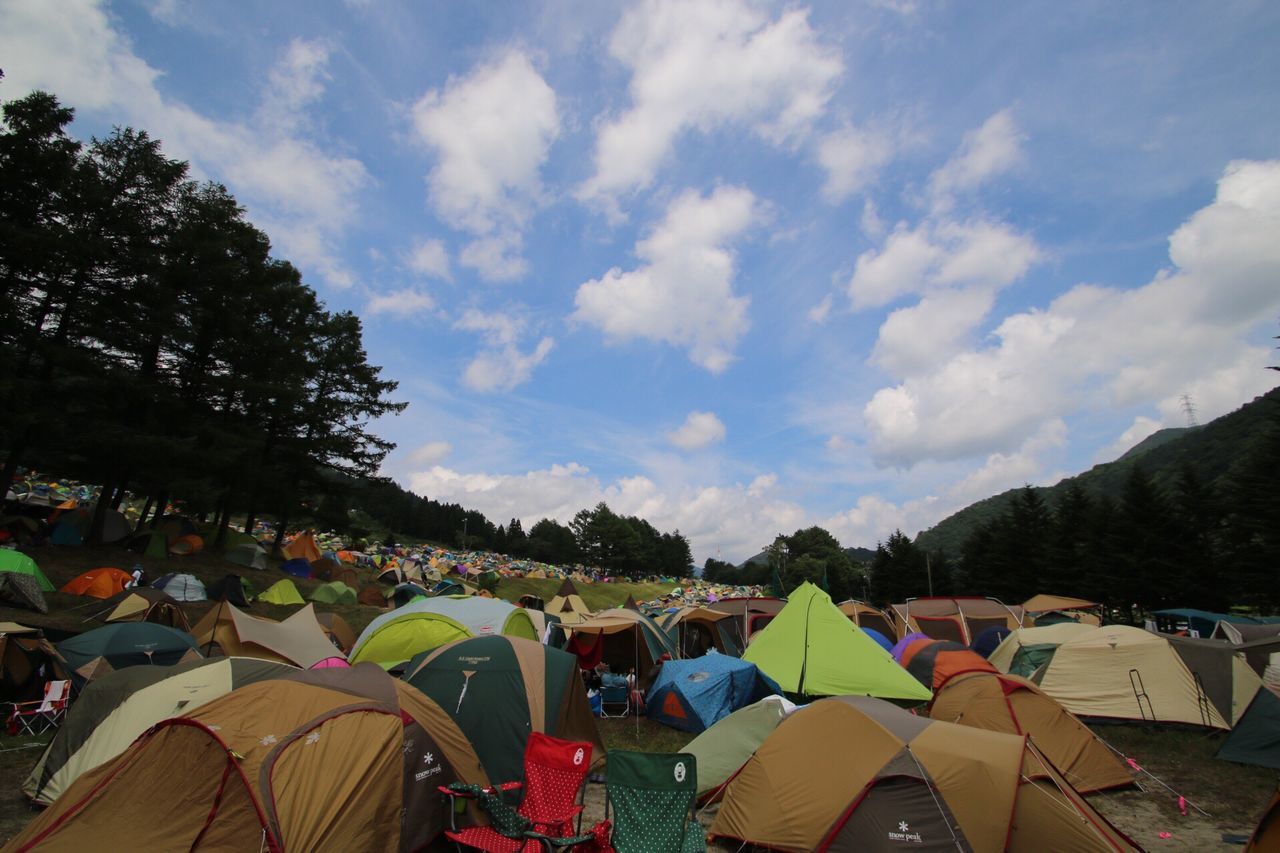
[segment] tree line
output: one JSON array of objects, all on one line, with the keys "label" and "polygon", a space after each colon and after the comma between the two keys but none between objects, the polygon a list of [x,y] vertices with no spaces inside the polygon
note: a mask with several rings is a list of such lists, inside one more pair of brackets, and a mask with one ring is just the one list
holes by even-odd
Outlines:
[{"label": "tree line", "polygon": [[479,512],[417,496],[374,474],[394,445],[370,431],[371,421],[406,407],[390,398],[397,386],[368,361],[357,315],[327,310],[293,264],[273,256],[270,241],[222,184],[192,180],[187,163],[168,158],[146,132],[124,127],[84,144],[66,133],[75,113],[48,93],[38,92],[3,104],[0,143],[0,483],[10,484],[20,467],[54,470],[67,477],[103,485],[90,538],[99,533],[106,508],[119,508],[127,492],[149,496],[141,523],[156,523],[171,500],[180,500],[190,514],[214,518],[220,541],[234,512],[251,532],[258,518],[270,515],[281,534],[292,522],[357,535],[392,532],[464,547],[487,547],[548,562],[595,562],[610,572],[684,574],[691,559],[684,536],[660,533],[641,519],[617,517],[603,505],[583,512],[568,526],[544,519],[525,534],[518,520],[497,527]]}]

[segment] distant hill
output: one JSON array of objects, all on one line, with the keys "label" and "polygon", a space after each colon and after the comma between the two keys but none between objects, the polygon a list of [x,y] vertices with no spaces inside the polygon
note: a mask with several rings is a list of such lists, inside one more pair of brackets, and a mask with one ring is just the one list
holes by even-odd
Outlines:
[{"label": "distant hill", "polygon": [[[850,547],[844,549],[845,553],[855,562],[860,563],[869,563],[875,555],[875,550],[862,547]],[[768,553],[763,551],[743,562],[738,568],[741,569],[752,564],[766,564],[768,561]]]},{"label": "distant hill", "polygon": [[[1203,426],[1159,430],[1129,450],[1115,461],[1098,465],[1074,477],[1067,478],[1050,487],[1038,487],[1034,490],[1053,508],[1072,482],[1078,483],[1091,496],[1107,496],[1118,500],[1133,468],[1139,464],[1159,488],[1168,488],[1174,483],[1183,464],[1189,464],[1205,484],[1215,485],[1225,476],[1232,464],[1258,435],[1265,421],[1280,418],[1280,387]],[[974,529],[1002,514],[1020,487],[977,502],[955,513],[931,528],[918,534],[915,541],[921,547],[957,555],[963,543]]]}]

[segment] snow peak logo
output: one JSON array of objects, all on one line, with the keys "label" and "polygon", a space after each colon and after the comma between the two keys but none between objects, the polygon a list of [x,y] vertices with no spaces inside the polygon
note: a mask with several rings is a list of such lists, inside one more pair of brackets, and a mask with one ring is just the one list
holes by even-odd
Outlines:
[{"label": "snow peak logo", "polygon": [[491,656],[460,656],[457,660],[463,663],[473,664],[486,663],[491,660]]},{"label": "snow peak logo", "polygon": [[901,821],[898,825],[898,832],[892,831],[888,832],[888,840],[898,842],[922,843],[922,836],[920,832],[911,832],[907,822]]},{"label": "snow peak logo", "polygon": [[434,765],[435,757],[432,752],[428,752],[423,755],[423,764],[428,765],[428,767],[416,773],[414,777],[416,782],[420,782],[442,772],[442,766],[438,765]]}]

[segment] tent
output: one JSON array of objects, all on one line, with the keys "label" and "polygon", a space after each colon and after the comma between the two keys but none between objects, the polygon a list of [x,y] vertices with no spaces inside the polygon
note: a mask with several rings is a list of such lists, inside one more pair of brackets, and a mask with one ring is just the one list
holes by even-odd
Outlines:
[{"label": "tent", "polygon": [[310,594],[309,599],[314,602],[318,602],[330,604],[357,604],[357,595],[355,590],[340,581],[330,581],[319,586]]},{"label": "tent", "polygon": [[9,549],[0,549],[0,573],[12,573],[30,576],[37,582],[39,590],[43,592],[53,592],[55,587],[39,568],[32,558],[21,552]]},{"label": "tent", "polygon": [[912,632],[921,632],[934,639],[949,640],[968,645],[985,629],[994,625],[1001,625],[1011,630],[1022,627],[1024,616],[1021,605],[1008,606],[994,598],[972,597],[924,597],[908,599],[905,603],[892,605],[891,609],[897,636],[902,637]]},{"label": "tent", "polygon": [[971,649],[986,659],[1012,631],[1004,626],[992,626],[982,631],[971,643]]},{"label": "tent", "polygon": [[240,607],[248,607],[251,599],[247,586],[241,577],[236,574],[229,574],[207,586],[208,599],[216,601],[225,601]]},{"label": "tent", "polygon": [[613,673],[622,675],[634,669],[637,679],[643,679],[663,657],[676,658],[679,654],[666,635],[653,619],[637,611],[616,608],[603,611],[594,617],[566,626],[572,632],[565,650],[576,654],[581,668],[591,668],[602,662],[608,665]]},{"label": "tent", "polygon": [[61,662],[54,648],[43,635],[41,630],[9,622],[0,622],[0,702],[26,701],[41,698],[44,684],[49,680],[67,678]]},{"label": "tent", "polygon": [[449,808],[435,787],[449,780],[486,786],[489,782],[464,734],[440,707],[416,690],[371,666],[306,671],[241,687],[191,711],[155,724],[119,756],[82,775],[11,842],[13,850],[28,850],[38,845],[66,849],[93,849],[108,837],[114,847],[142,850],[176,849],[239,850],[410,850],[423,848],[449,824]]},{"label": "tent", "polygon": [[[50,540],[53,544],[66,545],[81,545],[91,532],[93,517],[96,510],[96,504],[88,504],[59,513],[55,519],[51,517],[53,527]],[[121,512],[108,507],[103,510],[101,538],[104,543],[113,543],[126,539],[132,532],[132,526]]]},{"label": "tent", "polygon": [[61,641],[55,646],[77,688],[82,688],[86,682],[123,668],[141,665],[166,666],[202,657],[191,634],[173,628],[146,622],[122,622],[107,625]]},{"label": "tent", "polygon": [[1092,630],[1092,626],[1071,622],[1041,627],[1025,628],[1012,631],[988,657],[989,662],[999,671],[1029,677],[1050,658],[1059,645],[1069,639],[1088,633]]},{"label": "tent", "polygon": [[1226,722],[1233,726],[1246,710],[1263,684],[1262,679],[1250,666],[1244,653],[1233,645],[1213,640],[1174,636],[1165,637],[1191,673],[1200,688],[1213,704]]},{"label": "tent", "polygon": [[364,585],[359,592],[357,600],[359,604],[369,606],[382,608],[386,606],[387,601],[382,591],[375,586],[371,585]]},{"label": "tent", "polygon": [[950,678],[966,672],[982,672],[995,673],[996,669],[983,658],[966,646],[948,641],[932,640],[920,640],[908,646],[902,657],[901,664],[923,685],[932,691],[937,689]]},{"label": "tent", "polygon": [[985,851],[1058,849],[1063,850],[1131,850],[1135,846],[1084,800],[1026,737],[976,729],[918,717],[881,700],[863,696],[843,696],[817,701],[784,719],[729,782],[710,831],[711,837],[732,839],[781,851],[880,849],[907,847]]},{"label": "tent", "polygon": [[1280,698],[1268,688],[1257,691],[1251,703],[1239,718],[1230,734],[1224,741],[1214,757],[1239,763],[1258,765],[1280,770]]},{"label": "tent", "polygon": [[201,601],[208,600],[207,592],[203,583],[193,575],[185,574],[170,573],[163,576],[152,583],[152,587],[164,591],[174,599],[178,601]]},{"label": "tent", "polygon": [[48,606],[45,600],[38,581],[34,576],[15,572],[4,571],[0,573],[0,600],[15,606],[33,610],[42,613],[48,613]]},{"label": "tent", "polygon": [[335,654],[335,648],[317,621],[313,607],[308,605],[281,622],[251,615],[240,610],[230,603],[222,602],[209,610],[192,631],[199,649],[207,656],[213,653],[215,644],[225,656],[249,657],[290,664],[305,668]]},{"label": "tent", "polygon": [[876,630],[868,627],[862,629],[864,633],[878,644],[888,653],[893,647],[892,641]]},{"label": "tent", "polygon": [[732,614],[701,607],[682,607],[662,618],[659,623],[678,650],[681,658],[692,658],[700,656],[712,650],[737,657],[741,656],[741,648],[738,644]]},{"label": "tent", "polygon": [[359,636],[350,656],[351,662],[372,661],[387,667],[411,659],[416,655],[458,639],[499,634],[537,640],[538,636],[525,610],[500,600],[475,597],[446,597],[417,600],[376,617]]},{"label": "tent", "polygon": [[1210,638],[1220,622],[1242,625],[1254,625],[1261,624],[1258,620],[1248,616],[1207,611],[1191,608],[1155,610],[1153,614],[1160,632],[1171,634],[1184,632],[1189,636],[1204,638]]},{"label": "tent", "polygon": [[752,663],[712,651],[695,659],[666,661],[645,698],[646,714],[649,718],[680,730],[701,732],[733,712],[771,695],[781,694],[781,689]]},{"label": "tent", "polygon": [[203,538],[196,534],[192,533],[177,537],[170,542],[169,547],[169,553],[178,556],[190,556],[201,552],[204,547],[204,542]]},{"label": "tent", "polygon": [[838,608],[855,624],[864,629],[870,628],[879,632],[882,636],[896,640],[897,635],[894,629],[891,617],[887,616],[883,611],[864,602],[853,599],[849,599],[838,604]]},{"label": "tent", "polygon": [[277,605],[300,605],[306,603],[294,583],[288,579],[282,579],[271,586],[259,596],[259,600],[265,602]]},{"label": "tent", "polygon": [[150,587],[135,587],[123,591],[105,603],[114,605],[105,616],[104,622],[148,622],[168,626],[183,631],[189,631],[190,626],[185,613],[177,602],[163,591]]},{"label": "tent", "polygon": [[487,636],[458,640],[416,656],[406,669],[404,679],[445,709],[472,743],[489,777],[494,780],[517,780],[523,777],[522,759],[530,732],[539,732],[563,739],[592,742],[594,762],[602,764],[606,754],[573,655],[519,637]]},{"label": "tent", "polygon": [[357,635],[347,621],[337,614],[329,612],[316,612],[315,617],[321,628],[334,646],[344,655],[348,653],[356,642]]},{"label": "tent", "polygon": [[232,545],[226,552],[226,559],[239,565],[257,570],[265,570],[267,566],[267,552],[263,547],[255,542]]},{"label": "tent", "polygon": [[698,796],[716,795],[717,790],[747,761],[760,745],[787,716],[796,710],[797,706],[781,696],[767,696],[755,703],[733,712],[705,730],[684,747],[683,751],[696,756]]},{"label": "tent", "polygon": [[788,693],[818,696],[851,694],[870,695],[894,699],[928,701],[932,694],[896,663],[888,653],[853,624],[831,601],[828,594],[806,581],[792,593],[786,606],[752,641],[742,659],[754,663]]},{"label": "tent", "polygon": [[1223,729],[1230,727],[1166,637],[1126,625],[1099,627],[1066,624],[1014,632],[992,656],[992,663],[1006,645],[1028,631],[1045,632],[1071,627],[1079,630],[1055,648],[1037,652],[1045,658],[1030,677],[1043,691],[1078,716],[1173,722]]},{"label": "tent", "polygon": [[146,529],[138,531],[130,537],[125,546],[148,557],[163,559],[168,556],[168,540],[161,530]]},{"label": "tent", "polygon": [[135,739],[159,721],[188,712],[239,687],[294,671],[291,666],[247,658],[200,659],[168,667],[132,667],[109,674],[87,685],[70,707],[61,726],[22,785],[23,792],[37,804],[48,805],[58,798],[80,775],[124,752]]},{"label": "tent", "polygon": [[1050,625],[1065,621],[1073,621],[1097,626],[1101,623],[1098,612],[1102,605],[1096,602],[1071,597],[1039,594],[1022,603],[1022,608],[1028,618],[1023,620],[1026,627]]},{"label": "tent", "polygon": [[954,676],[941,684],[929,709],[929,718],[987,730],[1028,736],[1071,784],[1083,793],[1131,785],[1134,779],[1123,759],[1097,738],[1090,729],[1032,683],[1020,677],[990,672],[973,672]]},{"label": "tent", "polygon": [[301,558],[295,558],[286,560],[280,564],[280,570],[295,577],[307,579],[311,579],[311,567],[309,562]]},{"label": "tent", "polygon": [[1280,789],[1278,789],[1266,808],[1246,846],[1244,853],[1274,853],[1280,849]]},{"label": "tent", "polygon": [[283,547],[283,552],[287,560],[299,559],[304,560],[309,564],[320,559],[322,555],[315,541],[314,533],[309,530],[299,534]]},{"label": "tent", "polygon": [[707,604],[708,609],[720,612],[725,612],[735,617],[734,624],[737,631],[736,641],[740,647],[745,647],[754,635],[765,627],[782,610],[786,603],[783,599],[767,597],[727,597]]},{"label": "tent", "polygon": [[199,535],[199,530],[195,522],[188,518],[180,515],[171,514],[164,516],[154,528],[165,536],[168,543],[172,543],[186,536]]},{"label": "tent", "polygon": [[84,572],[63,585],[59,591],[65,593],[107,599],[123,591],[133,580],[132,575],[117,568],[103,567]]},{"label": "tent", "polygon": [[570,625],[583,621],[591,616],[591,612],[579,594],[576,587],[571,580],[565,579],[555,596],[545,603],[544,612],[557,616],[562,624]]}]

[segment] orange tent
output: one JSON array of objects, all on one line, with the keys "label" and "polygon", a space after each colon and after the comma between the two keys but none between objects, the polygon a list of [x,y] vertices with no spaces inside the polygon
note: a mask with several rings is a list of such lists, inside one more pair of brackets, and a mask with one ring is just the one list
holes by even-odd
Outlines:
[{"label": "orange tent", "polygon": [[320,560],[322,555],[315,541],[314,535],[310,530],[299,534],[283,548],[286,559],[304,559],[309,563]]},{"label": "orange tent", "polygon": [[188,534],[180,537],[173,541],[169,547],[170,554],[185,556],[199,553],[203,548],[204,542],[200,536],[193,534]]},{"label": "orange tent", "polygon": [[111,567],[102,567],[84,572],[60,588],[60,592],[105,599],[122,592],[132,580],[132,575],[119,569]]}]

